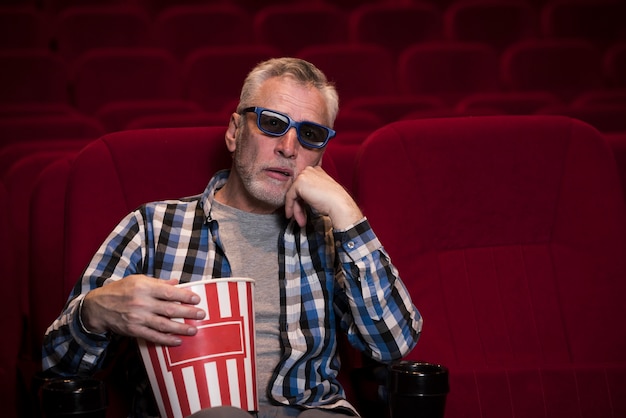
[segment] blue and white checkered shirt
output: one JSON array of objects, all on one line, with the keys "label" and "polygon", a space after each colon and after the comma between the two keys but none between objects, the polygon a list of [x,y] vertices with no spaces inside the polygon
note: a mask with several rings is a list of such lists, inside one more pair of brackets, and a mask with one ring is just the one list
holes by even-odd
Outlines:
[{"label": "blue and white checkered shirt", "polygon": [[[311,215],[305,228],[300,228],[294,220],[287,223],[278,247],[281,311],[279,325],[283,352],[268,389],[268,396],[278,403],[314,407],[344,407],[352,410],[337,379],[340,364],[337,354],[337,324],[346,331],[351,344],[377,361],[387,362],[401,358],[415,346],[421,330],[422,319],[385,251],[365,218],[347,230],[333,231],[329,218]],[[78,312],[80,303],[87,292],[112,280],[119,280],[131,274],[142,274],[161,279],[178,279],[185,282],[211,277],[231,277],[230,266],[220,241],[217,221],[212,219],[211,207],[215,192],[225,184],[229,171],[221,171],[212,178],[203,194],[185,199],[148,203],[129,214],[119,223],[99,249],[71,294],[65,309],[46,332],[43,348],[43,369],[65,375],[92,374],[101,367],[110,339],[105,336],[86,333],[80,322]]]}]

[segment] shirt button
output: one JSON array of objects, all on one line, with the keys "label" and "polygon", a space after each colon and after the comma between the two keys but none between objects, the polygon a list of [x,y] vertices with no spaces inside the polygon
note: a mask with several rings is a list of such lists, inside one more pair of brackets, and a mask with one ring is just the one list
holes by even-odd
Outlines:
[{"label": "shirt button", "polygon": [[355,243],[352,241],[351,241],[347,243],[347,247],[350,249],[353,249],[355,247]]}]

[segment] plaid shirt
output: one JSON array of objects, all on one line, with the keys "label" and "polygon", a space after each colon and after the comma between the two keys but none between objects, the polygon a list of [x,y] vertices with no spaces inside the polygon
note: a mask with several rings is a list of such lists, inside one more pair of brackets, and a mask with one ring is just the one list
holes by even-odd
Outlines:
[{"label": "plaid shirt", "polygon": [[[268,396],[278,403],[296,405],[352,408],[344,398],[344,392],[337,379],[339,365],[336,337],[337,323],[346,331],[351,344],[376,360],[386,362],[401,358],[413,348],[421,332],[422,321],[388,256],[365,219],[345,231],[333,231],[329,218],[321,216],[310,216],[306,227],[301,228],[293,220],[287,223],[278,247],[281,311],[279,324],[283,353],[268,388]],[[71,294],[64,310],[46,332],[43,349],[43,369],[65,375],[90,374],[101,368],[111,337],[86,333],[78,314],[80,304],[86,293],[108,281],[121,279],[132,274],[142,274],[161,279],[179,279],[184,282],[210,277],[231,277],[231,270],[219,238],[218,223],[211,218],[211,206],[215,193],[228,179],[228,171],[217,173],[202,195],[173,201],[156,202],[143,205],[120,222],[99,249]]]}]

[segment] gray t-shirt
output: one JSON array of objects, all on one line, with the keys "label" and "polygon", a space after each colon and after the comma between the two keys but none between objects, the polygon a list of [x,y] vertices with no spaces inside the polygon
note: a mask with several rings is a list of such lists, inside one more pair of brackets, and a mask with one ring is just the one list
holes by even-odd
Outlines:
[{"label": "gray t-shirt", "polygon": [[226,256],[230,264],[233,277],[247,277],[255,279],[255,318],[256,332],[257,386],[260,404],[265,405],[269,403],[267,399],[267,389],[269,381],[280,358],[279,324],[280,306],[278,252],[278,239],[285,222],[283,214],[255,214],[239,210],[214,201],[211,212],[213,218],[219,223],[219,232]]}]

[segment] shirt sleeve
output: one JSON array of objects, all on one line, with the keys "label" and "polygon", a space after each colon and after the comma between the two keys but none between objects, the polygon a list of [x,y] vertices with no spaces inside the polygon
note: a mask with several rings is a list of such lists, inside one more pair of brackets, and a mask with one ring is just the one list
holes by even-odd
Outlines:
[{"label": "shirt sleeve", "polygon": [[112,232],[98,250],[71,293],[63,311],[47,330],[43,339],[42,356],[42,367],[44,371],[50,371],[63,376],[93,373],[99,369],[110,341],[110,336],[106,334],[94,334],[85,329],[80,318],[80,309],[85,296],[88,292],[113,280],[118,280],[129,275],[141,272],[143,253],[144,222],[141,211],[136,211],[124,218]]},{"label": "shirt sleeve", "polygon": [[399,276],[398,272],[373,231],[367,219],[363,219],[348,229],[333,232],[344,282],[344,287],[348,306],[341,319],[342,326],[347,330],[350,343],[377,361],[387,362],[399,359],[410,352],[417,342],[422,328],[422,317],[411,301],[411,297]]}]

